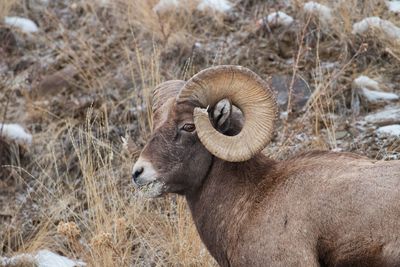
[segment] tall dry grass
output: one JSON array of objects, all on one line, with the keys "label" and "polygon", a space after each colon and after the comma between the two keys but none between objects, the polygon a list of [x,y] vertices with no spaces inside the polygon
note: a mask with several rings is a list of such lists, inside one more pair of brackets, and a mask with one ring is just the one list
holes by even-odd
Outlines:
[{"label": "tall dry grass", "polygon": [[[97,106],[91,105],[81,113],[73,109],[69,115],[62,110],[68,103],[62,97],[46,95],[35,98],[27,95],[28,120],[46,125],[44,129],[35,135],[32,153],[41,157],[34,156],[25,176],[16,177],[26,188],[27,193],[15,214],[14,225],[1,234],[5,238],[0,241],[0,245],[9,254],[35,251],[41,248],[48,248],[72,258],[79,258],[91,266],[215,266],[214,262],[200,241],[183,198],[174,196],[167,199],[149,200],[138,197],[130,181],[130,169],[151,129],[150,90],[163,79],[160,73],[160,53],[179,32],[172,32],[170,25],[179,25],[170,18],[162,18],[155,16],[148,1],[118,1],[112,3],[104,13],[89,18],[104,27],[105,34],[116,34],[112,43],[102,44],[96,41],[88,42],[88,38],[99,38],[95,32],[89,37],[86,31],[77,29],[73,37],[66,30],[61,36],[62,42],[60,47],[51,47],[63,64],[70,64],[78,70],[78,78],[71,81],[75,96],[90,95],[101,99],[119,88],[110,88],[108,69],[124,67],[120,74],[131,83],[129,91],[118,92],[124,97],[109,102],[103,101]],[[91,13],[99,8],[95,2],[81,1],[78,7],[82,12]],[[49,24],[61,26],[64,22],[47,10]],[[154,43],[149,49],[140,43],[144,37],[160,41]],[[60,106],[49,107],[47,102],[52,96],[55,103],[60,100]],[[44,36],[46,42],[52,42],[50,34]],[[113,61],[111,54],[120,60]],[[188,26],[181,24],[182,31]],[[167,75],[178,75],[172,71]],[[126,41],[125,34],[130,36]],[[119,136],[125,137],[123,142]]]},{"label": "tall dry grass", "polygon": [[[161,266],[179,265],[184,266],[197,266],[214,265],[199,239],[187,211],[185,201],[180,198],[150,201],[136,196],[129,180],[129,170],[134,157],[127,157],[128,151],[116,149],[107,137],[108,127],[104,117],[95,118],[103,124],[91,121],[93,114],[88,114],[85,127],[67,126],[68,137],[72,141],[73,150],[68,152],[76,155],[81,173],[81,181],[68,181],[68,177],[64,175],[49,177],[45,174],[51,173],[55,174],[58,163],[55,159],[54,151],[49,151],[49,166],[43,166],[43,174],[36,178],[35,195],[46,210],[35,230],[35,235],[25,242],[23,246],[26,251],[34,251],[40,248],[46,247],[74,258],[81,258],[91,266],[128,266],[132,265],[146,266],[154,264]],[[99,130],[99,135],[93,133],[93,129]]]},{"label": "tall dry grass", "polygon": [[[34,181],[26,185],[31,193],[26,196],[26,203],[20,209],[30,209],[32,202],[39,207],[35,216],[35,222],[28,234],[15,232],[10,228],[9,240],[1,240],[0,245],[19,247],[16,253],[35,251],[41,248],[47,248],[73,258],[83,259],[89,266],[212,266],[216,265],[200,241],[183,198],[172,196],[167,199],[150,200],[138,197],[130,181],[130,169],[138,153],[135,142],[129,139],[130,145],[125,144],[120,140],[111,141],[110,133],[114,123],[109,120],[107,113],[89,108],[84,117],[84,124],[72,119],[59,120],[34,138],[36,145],[45,144],[40,150],[40,158],[33,158],[35,172],[28,175]],[[137,123],[139,132],[144,140],[148,134],[150,122],[147,111],[138,113]],[[144,104],[139,102],[140,97],[134,94],[129,98],[140,105],[150,106],[146,99]],[[24,221],[17,221],[16,228],[24,228]]]}]

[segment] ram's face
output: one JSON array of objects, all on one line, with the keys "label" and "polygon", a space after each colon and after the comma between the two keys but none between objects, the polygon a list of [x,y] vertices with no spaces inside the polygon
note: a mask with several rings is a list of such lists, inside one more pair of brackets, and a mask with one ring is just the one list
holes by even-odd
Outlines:
[{"label": "ram's face", "polygon": [[132,179],[135,185],[141,188],[146,195],[154,197],[159,196],[165,193],[176,193],[183,194],[187,191],[198,187],[201,183],[201,179],[205,176],[208,169],[210,168],[212,156],[202,144],[197,136],[196,129],[193,120],[193,112],[194,106],[187,104],[176,104],[175,99],[170,99],[159,111],[155,116],[154,127],[153,133],[141,154],[133,169]]},{"label": "ram's face", "polygon": [[[178,80],[164,82],[153,90],[153,134],[141,154],[133,169],[132,177],[135,185],[141,188],[151,196],[158,196],[170,192],[182,194],[200,187],[203,180],[211,168],[213,157],[232,162],[246,161],[262,150],[271,138],[277,108],[274,98],[266,82],[250,70],[239,66],[217,66],[201,71],[186,82]],[[243,112],[235,112],[234,105]]]}]

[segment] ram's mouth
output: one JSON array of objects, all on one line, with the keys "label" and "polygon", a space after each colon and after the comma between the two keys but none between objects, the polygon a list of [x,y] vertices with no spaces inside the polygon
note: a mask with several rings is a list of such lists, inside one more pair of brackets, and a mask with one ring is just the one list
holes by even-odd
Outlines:
[{"label": "ram's mouth", "polygon": [[165,190],[165,183],[162,182],[157,180],[153,180],[155,181],[152,181],[142,185],[135,185],[137,195],[140,197],[151,198],[155,198],[160,197],[164,194]]}]

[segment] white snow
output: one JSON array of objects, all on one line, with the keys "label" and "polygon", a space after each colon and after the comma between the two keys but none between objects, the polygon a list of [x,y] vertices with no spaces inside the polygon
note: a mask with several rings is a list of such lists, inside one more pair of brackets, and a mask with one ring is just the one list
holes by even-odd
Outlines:
[{"label": "white snow", "polygon": [[165,12],[170,11],[177,8],[179,3],[178,4],[178,0],[161,0],[153,7],[153,11],[157,13],[161,13]]},{"label": "white snow", "polygon": [[38,267],[55,267],[53,266],[62,267],[87,266],[86,265],[86,264],[82,262],[69,259],[69,258],[62,256],[59,255],[48,250],[39,250],[35,256],[35,259],[38,264]]},{"label": "white snow", "polygon": [[20,264],[27,262],[34,264],[38,267],[72,267],[87,266],[84,262],[72,260],[66,257],[59,255],[48,250],[41,250],[34,254],[27,254],[25,253],[17,255],[13,257],[0,257],[0,266],[20,266]]},{"label": "white snow", "polygon": [[374,103],[381,101],[387,101],[398,100],[399,98],[399,96],[397,94],[385,92],[377,91],[370,90],[365,88],[361,88],[361,92],[362,94],[369,102]]},{"label": "white snow", "polygon": [[19,17],[13,16],[15,17],[5,17],[4,19],[4,23],[10,26],[16,27],[20,29],[22,31],[28,33],[33,33],[38,31],[39,30],[36,24],[36,23],[31,20],[26,18]]},{"label": "white snow", "polygon": [[320,66],[323,70],[324,69],[330,70],[333,69],[339,65],[339,62],[333,62],[327,61],[329,62],[321,62]]},{"label": "white snow", "polygon": [[103,6],[106,6],[110,4],[110,1],[108,0],[98,0],[98,3]]},{"label": "white snow", "polygon": [[288,112],[281,112],[280,115],[280,119],[283,120],[284,120],[288,118]]},{"label": "white snow", "polygon": [[19,265],[24,262],[34,262],[34,258],[32,255],[26,254],[21,254],[16,256],[8,258],[9,257],[0,257],[0,266],[10,266],[10,267]]},{"label": "white snow", "polygon": [[354,24],[353,27],[352,33],[355,34],[361,34],[365,32],[372,27],[377,29],[381,31],[385,34],[390,38],[396,39],[400,39],[400,28],[396,26],[391,22],[387,20],[384,20],[378,17],[368,17]]},{"label": "white snow", "polygon": [[232,5],[229,1],[225,0],[202,0],[197,7],[198,10],[203,11],[207,9],[215,10],[216,11],[221,12],[221,13],[229,11],[232,7]]},{"label": "white snow", "polygon": [[379,135],[387,135],[396,136],[400,136],[400,124],[396,124],[394,125],[390,125],[381,127],[377,129],[378,136]]},{"label": "white snow", "polygon": [[[209,9],[219,12],[225,12],[229,11],[232,7],[232,3],[231,3],[227,0],[201,0],[197,7],[197,10],[202,11]],[[188,0],[161,0],[153,7],[153,11],[157,13],[165,13],[171,11],[180,7],[181,6],[186,5]]]},{"label": "white snow", "polygon": [[380,91],[380,87],[378,82],[364,75],[362,75],[357,78],[353,82],[355,87],[359,89],[360,89],[360,94],[364,97],[365,97],[368,102],[372,103],[376,103],[382,101],[387,101],[398,100],[399,96],[398,95],[394,93],[384,92]]},{"label": "white snow", "polygon": [[396,13],[400,13],[400,1],[386,1],[386,4],[389,10],[390,11]]},{"label": "white snow", "polygon": [[293,18],[285,13],[280,11],[276,12],[274,12],[268,15],[267,18],[267,23],[271,26],[286,26],[284,27],[290,26],[293,22]]},{"label": "white snow", "polygon": [[32,141],[32,135],[26,132],[23,127],[22,127],[18,124],[4,124],[0,123],[0,136],[2,136],[6,138],[14,141],[21,144],[26,144],[30,145]]},{"label": "white snow", "polygon": [[308,1],[310,2],[305,3],[303,8],[306,13],[314,14],[314,15],[318,16],[319,19],[324,22],[328,22],[332,21],[332,15],[331,8],[330,8],[327,6],[317,3],[313,1]]},{"label": "white snow", "polygon": [[395,124],[400,123],[400,108],[388,108],[381,110],[366,116],[365,119],[366,122],[378,125],[384,125]]},{"label": "white snow", "polygon": [[372,79],[367,76],[363,75],[361,75],[355,79],[354,82],[355,86],[359,88],[366,88],[376,90],[380,90],[379,83],[376,81]]}]

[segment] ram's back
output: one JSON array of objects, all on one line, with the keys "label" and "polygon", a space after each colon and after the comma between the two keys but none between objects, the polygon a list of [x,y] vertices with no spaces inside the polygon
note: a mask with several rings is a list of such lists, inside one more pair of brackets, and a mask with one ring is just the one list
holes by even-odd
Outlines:
[{"label": "ram's back", "polygon": [[287,232],[305,239],[309,238],[308,244],[316,246],[320,257],[327,265],[354,265],[366,263],[375,263],[383,266],[387,264],[400,264],[400,239],[398,238],[400,231],[400,161],[376,161],[350,153],[314,152],[300,155],[280,164],[287,164],[282,174],[288,175],[276,193],[280,200],[281,214],[285,219]]}]

